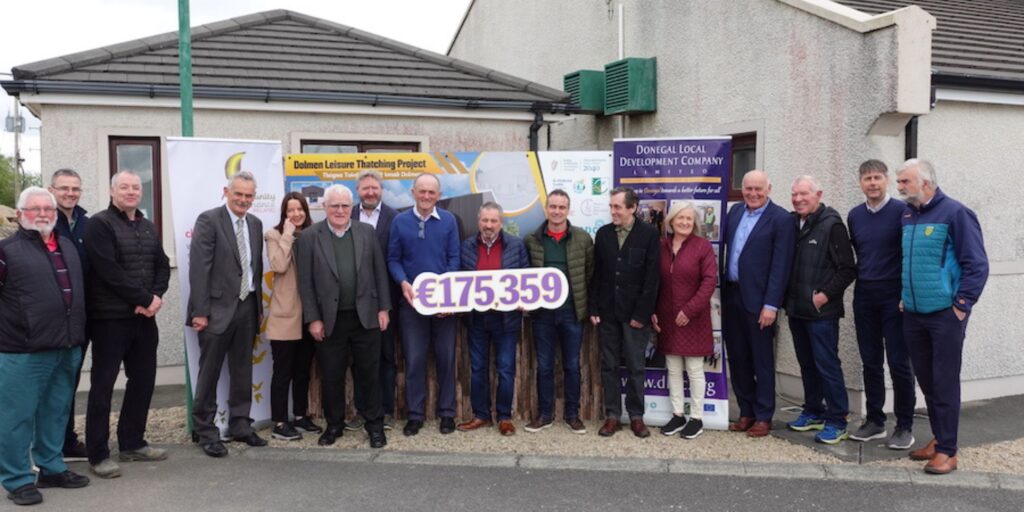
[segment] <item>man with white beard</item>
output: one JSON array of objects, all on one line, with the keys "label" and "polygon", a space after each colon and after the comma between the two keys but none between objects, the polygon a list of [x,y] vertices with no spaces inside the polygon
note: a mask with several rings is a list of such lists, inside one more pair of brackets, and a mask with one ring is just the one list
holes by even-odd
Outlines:
[{"label": "man with white beard", "polygon": [[[82,356],[80,346],[85,343],[85,322],[84,285],[82,267],[76,248],[70,240],[54,235],[58,204],[52,194],[41,187],[29,187],[20,194],[17,204],[18,232],[0,242],[0,411],[0,433],[0,482],[8,492],[8,498],[18,505],[31,505],[43,501],[38,489],[47,487],[80,488],[89,484],[89,478],[70,471],[63,460],[62,451],[77,369]],[[33,462],[39,469],[38,479],[33,470]]]}]

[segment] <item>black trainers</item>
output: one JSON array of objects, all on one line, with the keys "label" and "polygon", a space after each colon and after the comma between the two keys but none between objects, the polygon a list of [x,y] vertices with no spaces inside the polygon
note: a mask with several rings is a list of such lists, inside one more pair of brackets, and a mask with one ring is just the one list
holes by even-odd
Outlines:
[{"label": "black trainers", "polygon": [[661,433],[666,436],[671,436],[680,432],[687,423],[686,417],[673,415],[669,422],[665,425],[661,427]]},{"label": "black trainers", "polygon": [[703,433],[703,424],[701,419],[697,419],[691,418],[682,429],[680,433],[680,436],[685,439],[694,439]]},{"label": "black trainers", "polygon": [[284,422],[285,423],[280,423],[275,426],[272,431],[272,436],[274,439],[290,441],[299,440],[303,437],[290,423]]},{"label": "black trainers", "polygon": [[17,505],[34,505],[42,502],[43,498],[35,484],[26,484],[8,493],[7,498]]},{"label": "black trainers", "polygon": [[294,428],[301,432],[308,433],[319,433],[323,432],[323,429],[317,425],[307,416],[306,417],[296,418],[292,424]]},{"label": "black trainers", "polygon": [[67,489],[80,488],[87,486],[90,482],[88,477],[73,472],[69,470],[65,470],[64,472],[55,474],[45,474],[40,472],[36,484],[38,488],[63,488]]},{"label": "black trainers", "polygon": [[86,445],[81,441],[76,439],[73,444],[66,444],[62,451],[63,459],[67,462],[71,462],[84,461],[88,460]]}]

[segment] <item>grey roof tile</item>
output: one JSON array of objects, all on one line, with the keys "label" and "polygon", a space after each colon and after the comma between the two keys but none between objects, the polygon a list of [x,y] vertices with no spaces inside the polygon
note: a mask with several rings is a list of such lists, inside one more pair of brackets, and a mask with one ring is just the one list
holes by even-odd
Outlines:
[{"label": "grey roof tile", "polygon": [[[285,10],[276,10],[252,14],[192,28],[193,83],[201,86],[319,92],[338,92],[452,99],[521,102],[568,103],[565,93],[494,70],[455,59],[337,23]],[[172,32],[13,68],[16,79],[155,84],[174,86],[178,84],[177,33]]]},{"label": "grey roof tile", "polygon": [[932,66],[936,74],[945,75],[990,78],[1024,82],[1024,0],[834,0],[838,3],[868,14],[880,14],[915,4],[937,18],[937,23],[932,42]]}]

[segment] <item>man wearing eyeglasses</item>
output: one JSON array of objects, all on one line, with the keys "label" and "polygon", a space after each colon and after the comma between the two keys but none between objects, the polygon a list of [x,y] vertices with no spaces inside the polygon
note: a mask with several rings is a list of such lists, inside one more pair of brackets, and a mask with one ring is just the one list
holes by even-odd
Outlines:
[{"label": "man wearing eyeglasses", "polygon": [[[89,484],[89,478],[70,471],[60,455],[74,388],[74,380],[82,355],[80,347],[85,343],[85,322],[86,316],[82,267],[73,243],[53,233],[58,203],[48,191],[39,187],[29,187],[20,194],[17,203],[18,231],[0,242],[0,412],[0,482],[9,493],[7,497],[18,505],[34,505],[43,500],[39,487],[81,488]],[[33,464],[39,468],[38,478],[33,469]]]},{"label": "man wearing eyeglasses", "polygon": [[440,181],[435,174],[423,173],[414,180],[412,191],[416,206],[397,215],[392,223],[388,253],[388,268],[393,279],[400,284],[404,300],[400,300],[399,315],[402,337],[402,346],[406,364],[406,398],[409,419],[403,430],[405,436],[415,436],[423,426],[428,385],[427,380],[427,357],[429,348],[433,350],[439,390],[437,404],[441,434],[449,434],[455,431],[455,317],[443,314],[428,316],[421,315],[412,307],[415,293],[411,284],[420,273],[431,272],[439,274],[459,270],[460,263],[458,226],[454,215],[435,206],[441,195]]},{"label": "man wearing eyeglasses", "polygon": [[[88,259],[86,254],[84,240],[86,228],[89,218],[86,210],[78,204],[81,197],[81,180],[78,172],[68,168],[60,168],[52,176],[49,191],[56,198],[57,206],[56,224],[54,230],[58,235],[67,238],[74,244],[83,268],[83,275],[88,272]],[[75,411],[74,396],[72,396],[70,412],[65,434],[63,454],[66,461],[81,461],[87,458],[86,445],[79,439],[75,429]],[[81,364],[76,374],[75,385],[76,391],[80,380]],[[88,348],[88,338],[81,348],[83,359]]]},{"label": "man wearing eyeglasses", "polygon": [[327,427],[317,443],[323,446],[332,445],[344,433],[345,401],[345,375],[351,359],[356,395],[362,397],[359,410],[372,448],[381,448],[387,443],[384,432],[379,370],[381,355],[381,333],[388,329],[390,303],[389,284],[385,260],[373,227],[352,219],[353,197],[351,190],[342,185],[333,185],[325,191],[324,202],[327,218],[304,230],[298,241],[296,259],[299,288],[303,306],[303,319],[316,343],[317,360],[322,374],[324,405]]},{"label": "man wearing eyeglasses", "polygon": [[199,370],[195,385],[193,408],[194,437],[205,454],[211,457],[223,457],[228,454],[215,421],[217,410],[216,392],[221,369],[226,358],[229,376],[229,393],[228,434],[232,440],[254,447],[264,446],[268,443],[254,432],[250,415],[252,395],[252,347],[261,318],[263,261],[262,224],[259,218],[248,213],[256,194],[256,180],[250,172],[240,171],[231,178],[223,192],[227,204],[206,211],[199,215],[192,232],[192,242],[189,254],[189,281],[191,289],[187,309],[187,321],[198,333],[200,351]]}]

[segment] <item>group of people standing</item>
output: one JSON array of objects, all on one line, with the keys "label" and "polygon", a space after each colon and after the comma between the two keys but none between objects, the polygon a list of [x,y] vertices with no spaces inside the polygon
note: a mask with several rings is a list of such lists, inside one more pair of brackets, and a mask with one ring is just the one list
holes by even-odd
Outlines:
[{"label": "group of people standing", "polygon": [[[775,408],[775,380],[774,339],[777,310],[785,308],[804,389],[803,413],[787,427],[797,431],[817,431],[815,441],[833,445],[849,438],[860,441],[886,438],[884,364],[887,360],[893,384],[896,427],[885,443],[893,450],[910,449],[915,442],[912,431],[915,402],[915,377],[923,392],[934,439],[910,454],[911,459],[926,461],[925,472],[943,474],[956,470],[962,348],[969,314],[988,277],[988,262],[978,219],[972,210],[945,195],[938,186],[934,166],[925,159],[910,159],[895,172],[901,200],[888,196],[888,168],[879,160],[868,160],[859,167],[859,181],[866,201],[849,211],[846,228],[839,213],[821,202],[823,191],[813,176],[799,176],[791,186],[792,214],[770,201],[771,183],[762,171],[747,172],[742,181],[743,203],[732,207],[727,218],[723,292],[725,336],[734,391],[741,417],[728,428],[755,438],[768,435]],[[848,399],[838,348],[839,320],[844,314],[844,291],[855,279],[854,320],[862,364],[867,410],[865,421],[851,434],[847,429]]]},{"label": "group of people standing", "polygon": [[[896,173],[901,200],[888,196],[888,168],[875,159],[860,166],[860,182],[866,201],[849,212],[846,226],[838,212],[820,202],[824,192],[812,176],[800,176],[791,186],[792,214],[771,201],[769,176],[757,169],[744,175],[743,200],[727,213],[722,262],[702,232],[699,210],[691,202],[673,201],[660,230],[638,219],[639,197],[627,186],[610,191],[610,223],[591,235],[569,223],[570,198],[562,189],[549,192],[545,204],[546,222],[522,239],[503,230],[503,207],[491,201],[479,208],[477,234],[461,241],[456,217],[436,205],[442,194],[438,177],[422,173],[413,182],[414,207],[400,213],[382,203],[382,176],[371,170],[357,176],[357,196],[344,185],[331,185],[322,197],[326,219],[313,224],[305,196],[292,192],[283,198],[279,223],[264,233],[260,220],[248,212],[256,195],[256,178],[242,170],[224,188],[225,203],[200,214],[191,233],[187,324],[198,332],[200,352],[193,407],[194,439],[212,458],[228,455],[217,422],[216,386],[225,360],[230,381],[227,439],[259,447],[267,444],[251,427],[252,344],[262,319],[264,241],[273,277],[266,328],[274,359],[271,393],[273,437],[288,440],[318,432],[320,445],[331,445],[345,432],[345,375],[351,365],[358,421],[373,448],[385,447],[395,408],[395,331],[398,326],[406,367],[407,437],[418,434],[426,416],[428,354],[433,354],[437,372],[439,430],[444,434],[496,426],[502,435],[515,435],[512,419],[516,353],[524,313],[530,316],[536,348],[538,409],[524,430],[538,433],[555,423],[555,356],[561,351],[565,426],[574,433],[587,433],[580,416],[580,359],[584,321],[594,325],[600,346],[604,420],[597,434],[608,438],[622,428],[621,366],[625,366],[625,410],[634,436],[651,435],[643,421],[645,352],[652,335],[666,360],[673,416],[660,432],[693,440],[703,432],[704,358],[714,355],[710,299],[721,279],[727,359],[741,416],[728,429],[756,438],[769,434],[775,409],[775,335],[778,310],[785,308],[804,387],[804,411],[788,428],[816,432],[817,441],[833,444],[849,437],[863,441],[885,437],[883,361],[888,360],[894,386],[896,427],[886,444],[896,450],[913,446],[914,375],[925,395],[934,439],[910,455],[934,474],[956,470],[960,362],[967,319],[987,279],[988,265],[978,220],[971,210],[941,193],[929,161],[907,160]],[[158,332],[156,320],[171,269],[156,228],[141,212],[142,181],[136,173],[121,170],[111,178],[109,208],[91,217],[78,205],[82,180],[72,169],[55,172],[49,189],[29,187],[17,199],[18,231],[0,243],[0,406],[1,410],[0,479],[15,504],[40,503],[39,487],[84,487],[90,480],[67,469],[64,459],[86,457],[94,474],[108,479],[122,474],[108,447],[111,394],[122,363],[128,380],[117,431],[119,461],[157,461],[168,453],[145,442],[146,422],[155,379]],[[456,425],[455,337],[458,317],[448,314],[424,315],[415,310],[413,282],[420,273],[524,268],[555,267],[568,277],[569,297],[558,309],[463,314],[468,331],[473,419]],[[848,401],[837,342],[845,289],[856,280],[854,311],[867,399],[867,419],[851,435],[847,430]],[[74,431],[73,398],[88,340],[94,343],[84,445]],[[322,375],[325,429],[311,421],[307,397],[314,354]],[[498,377],[493,415],[489,360],[493,347]],[[694,405],[685,416],[683,372]]]}]

